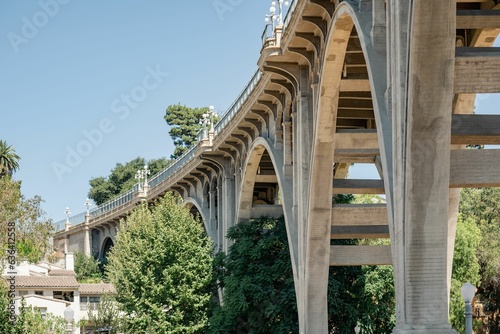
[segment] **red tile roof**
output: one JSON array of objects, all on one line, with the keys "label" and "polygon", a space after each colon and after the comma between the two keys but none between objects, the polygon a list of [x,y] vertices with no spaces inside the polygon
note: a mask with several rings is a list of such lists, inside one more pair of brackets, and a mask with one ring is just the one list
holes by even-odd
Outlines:
[{"label": "red tile roof", "polygon": [[76,274],[73,270],[69,270],[53,269],[48,272],[49,277],[50,276],[76,276]]},{"label": "red tile roof", "polygon": [[16,288],[26,288],[30,287],[37,288],[65,288],[75,290],[79,288],[79,284],[76,280],[75,276],[15,276],[15,284]]},{"label": "red tile roof", "polygon": [[95,284],[87,283],[82,283],[79,290],[81,295],[98,294],[116,294],[116,291],[113,285],[109,283],[99,283]]}]

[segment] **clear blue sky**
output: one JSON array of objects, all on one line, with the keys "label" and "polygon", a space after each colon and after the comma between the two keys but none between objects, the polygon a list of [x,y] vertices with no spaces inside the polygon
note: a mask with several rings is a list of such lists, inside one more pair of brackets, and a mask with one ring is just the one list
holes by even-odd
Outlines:
[{"label": "clear blue sky", "polygon": [[[192,107],[214,105],[219,113],[226,110],[254,73],[261,46],[261,34],[264,28],[264,15],[268,13],[270,1],[239,0],[172,1],[148,0],[136,1],[58,0],[24,1],[1,1],[0,6],[0,74],[0,138],[12,145],[21,157],[20,168],[14,177],[22,182],[22,192],[29,197],[40,195],[45,201],[43,208],[54,221],[65,219],[64,210],[68,206],[73,214],[83,212],[91,178],[108,175],[117,162],[124,163],[139,156],[149,159],[169,156],[174,149],[163,117],[166,106],[179,102]],[[479,100],[478,112],[495,113],[499,98],[484,97]],[[354,169],[351,175],[364,174]]]},{"label": "clear blue sky", "polygon": [[[85,210],[84,204],[89,188],[88,181],[93,177],[108,175],[117,162],[123,163],[140,156],[150,159],[170,156],[174,148],[163,117],[166,106],[179,102],[193,107],[214,105],[219,112],[225,111],[250,79],[257,67],[265,16],[271,1],[232,0],[178,1],[144,0],[140,1],[54,0],[1,1],[0,6],[0,74],[0,139],[6,140],[21,157],[19,170],[14,177],[22,182],[22,192],[29,197],[40,195],[45,201],[43,208],[54,221],[64,219],[66,205],[74,215]],[[79,150],[87,155],[69,159],[71,165],[66,163],[68,152]],[[89,142],[84,131],[95,141],[90,147],[83,142]],[[93,129],[101,128],[102,139]],[[227,7],[215,7],[223,3]],[[42,8],[42,3],[51,4]]]}]

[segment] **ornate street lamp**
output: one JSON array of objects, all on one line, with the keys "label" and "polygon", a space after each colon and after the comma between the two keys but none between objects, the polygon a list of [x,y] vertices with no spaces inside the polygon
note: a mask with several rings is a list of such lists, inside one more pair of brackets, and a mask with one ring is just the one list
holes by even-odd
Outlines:
[{"label": "ornate street lamp", "polygon": [[267,23],[271,22],[272,24],[273,30],[274,32],[275,25],[275,21],[277,21],[277,25],[282,25],[283,23],[283,5],[288,6],[290,2],[282,0],[277,0],[279,1],[273,1],[271,2],[270,13],[265,15],[265,22]]},{"label": "ornate street lamp", "polygon": [[67,327],[66,330],[68,334],[73,334],[73,324],[72,324],[74,317],[74,310],[70,307],[68,306],[64,311],[64,317],[67,323]]},{"label": "ornate street lamp", "polygon": [[472,305],[471,303],[474,297],[476,287],[469,282],[467,282],[462,286],[461,290],[462,296],[465,302],[465,314],[466,330],[466,334],[472,334]]},{"label": "ornate street lamp", "polygon": [[139,170],[137,170],[135,177],[136,180],[138,180],[138,191],[141,192],[142,190],[142,185],[141,181],[143,178],[143,172],[140,168]]},{"label": "ornate street lamp", "polygon": [[214,129],[214,120],[215,110],[214,106],[210,106],[209,109],[208,113],[209,117],[210,130],[208,131],[213,133]]},{"label": "ornate street lamp", "polygon": [[202,139],[206,140],[207,138],[208,140],[208,125],[210,122],[208,113],[204,113],[203,115],[202,113],[202,117],[199,121],[199,124],[203,126],[203,135]]},{"label": "ornate street lamp", "polygon": [[69,207],[66,207],[65,213],[66,217],[65,229],[68,230],[71,225],[70,221],[69,220],[69,216],[71,213],[69,209]]},{"label": "ornate street lamp", "polygon": [[90,199],[88,197],[85,202],[86,210],[86,215],[89,215],[89,209],[91,205]]},{"label": "ornate street lamp", "polygon": [[150,169],[149,171],[148,166],[146,163],[144,166],[143,172],[144,182],[144,188],[146,188],[148,184],[148,180],[147,178],[150,173]]}]

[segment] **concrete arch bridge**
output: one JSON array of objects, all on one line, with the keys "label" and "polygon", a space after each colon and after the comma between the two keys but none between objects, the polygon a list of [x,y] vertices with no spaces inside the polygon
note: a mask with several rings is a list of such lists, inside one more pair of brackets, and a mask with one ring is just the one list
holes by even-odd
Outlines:
[{"label": "concrete arch bridge", "polygon": [[[500,14],[498,0],[414,0],[410,1],[382,0],[334,1],[330,0],[297,0],[292,2],[285,18],[264,35],[257,71],[235,102],[215,126],[201,133],[198,143],[170,167],[151,178],[143,191],[135,189],[75,219],[55,236],[55,245],[70,251],[98,252],[102,257],[113,243],[120,220],[141,200],[151,201],[169,191],[177,191],[194,212],[200,213],[207,233],[222,250],[227,250],[226,230],[237,223],[264,215],[285,215],[297,297],[301,333],[327,333],[327,282],[329,265],[393,264],[395,273],[397,333],[453,333],[448,320],[449,289],[460,187],[500,187],[500,151],[496,149],[470,150],[465,145],[500,145],[500,115],[473,115],[475,94],[500,92],[500,50],[492,45],[500,30]],[[387,205],[332,205],[333,194],[385,194]],[[352,163],[374,164],[380,174],[376,180],[361,180],[346,178]],[[332,239],[353,239],[357,238],[390,238],[390,246],[331,246]]]}]

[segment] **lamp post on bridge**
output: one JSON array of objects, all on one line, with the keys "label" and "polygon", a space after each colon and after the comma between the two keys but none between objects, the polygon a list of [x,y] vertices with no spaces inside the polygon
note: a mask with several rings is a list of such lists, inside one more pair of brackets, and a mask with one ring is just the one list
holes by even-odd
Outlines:
[{"label": "lamp post on bridge", "polygon": [[84,205],[86,206],[86,216],[89,216],[90,214],[89,209],[91,205],[90,199],[88,198],[87,198]]},{"label": "lamp post on bridge", "polygon": [[143,178],[143,172],[140,168],[139,170],[137,170],[135,177],[136,180],[138,180],[138,191],[141,192],[142,192],[142,184],[141,182]]},{"label": "lamp post on bridge", "polygon": [[90,257],[91,254],[90,249],[90,231],[89,227],[90,219],[90,213],[89,209],[91,205],[90,199],[88,198],[87,198],[84,205],[86,206],[86,210],[84,228],[84,254],[89,257]]},{"label": "lamp post on bridge", "polygon": [[71,225],[70,221],[69,220],[69,216],[71,213],[69,209],[69,207],[66,207],[65,213],[66,217],[65,230],[67,231]]},{"label": "lamp post on bridge", "polygon": [[279,1],[273,1],[272,0],[270,10],[269,8],[270,13],[265,15],[265,21],[267,23],[272,23],[273,33],[276,26],[276,25],[279,26],[283,24],[283,5],[288,6],[290,2],[282,0],[277,0]]},{"label": "lamp post on bridge", "polygon": [[147,164],[145,164],[143,169],[141,169],[137,170],[135,177],[138,181],[138,195],[141,199],[141,201],[145,201],[147,198],[148,193],[149,189],[148,180],[148,176],[150,173],[150,171]]},{"label": "lamp post on bridge", "polygon": [[214,106],[210,106],[208,111],[206,113],[202,114],[202,118],[199,120],[199,124],[203,126],[203,135],[202,140],[204,141],[208,140],[209,145],[212,145],[214,134],[214,120],[215,110]]}]

